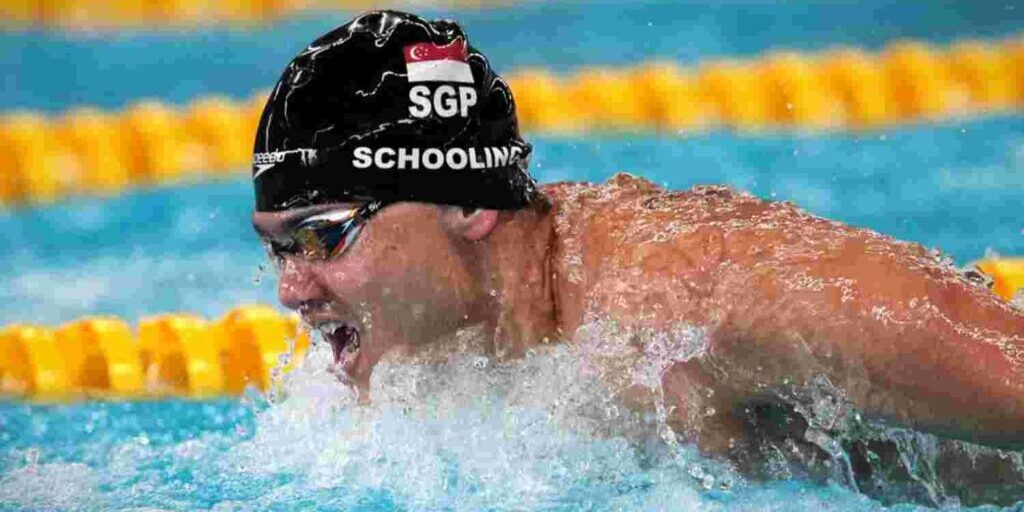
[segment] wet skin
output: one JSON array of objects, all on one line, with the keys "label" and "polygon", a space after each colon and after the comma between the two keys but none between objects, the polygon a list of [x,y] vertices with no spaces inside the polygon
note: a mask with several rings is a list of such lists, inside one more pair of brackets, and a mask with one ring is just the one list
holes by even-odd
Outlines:
[{"label": "wet skin", "polygon": [[[487,334],[481,349],[497,357],[516,357],[529,347],[551,341],[574,341],[581,327],[611,321],[626,343],[643,352],[651,334],[697,325],[705,331],[707,345],[697,356],[673,364],[661,375],[672,426],[709,452],[725,452],[742,433],[744,404],[824,379],[867,417],[990,445],[1020,447],[1024,442],[1024,313],[970,281],[920,246],[809,215],[789,203],[767,202],[720,187],[701,187],[674,193],[627,175],[618,175],[605,184],[558,183],[544,188],[552,209],[511,212],[477,211],[468,216],[459,208],[409,203],[390,205],[369,221],[359,240],[340,258],[321,262],[289,255],[279,265],[281,303],[300,312],[313,326],[328,321],[346,321],[358,327],[362,344],[346,375],[366,394],[373,366],[387,354],[412,354],[433,349],[459,329],[481,325]],[[254,226],[265,235],[286,233],[289,221],[332,206],[310,210],[254,214]],[[639,386],[625,386],[623,396],[643,407],[650,392]]]}]

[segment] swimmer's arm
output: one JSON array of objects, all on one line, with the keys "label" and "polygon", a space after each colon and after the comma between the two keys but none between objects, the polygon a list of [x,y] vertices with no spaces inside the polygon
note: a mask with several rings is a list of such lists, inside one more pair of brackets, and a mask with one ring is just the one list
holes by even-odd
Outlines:
[{"label": "swimmer's arm", "polygon": [[713,316],[721,318],[713,333],[713,357],[733,385],[753,390],[759,385],[785,387],[825,376],[866,416],[989,445],[1024,447],[1024,314],[984,289],[966,282],[950,266],[938,264],[917,245],[900,243],[868,232],[849,230],[858,234],[824,250],[816,244],[814,258],[773,257],[723,276],[712,299]]}]

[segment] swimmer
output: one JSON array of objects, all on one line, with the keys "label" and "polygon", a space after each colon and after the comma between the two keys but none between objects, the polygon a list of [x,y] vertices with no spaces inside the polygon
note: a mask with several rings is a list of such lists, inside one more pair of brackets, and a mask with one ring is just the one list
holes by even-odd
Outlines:
[{"label": "swimmer", "polygon": [[[788,203],[767,201],[714,185],[673,192],[623,173],[603,184],[561,183],[538,187],[527,171],[531,148],[519,135],[512,93],[454,21],[426,21],[397,11],[370,12],[314,41],[287,66],[264,109],[256,139],[253,172],[256,200],[253,223],[278,267],[280,301],[325,335],[344,378],[366,396],[374,367],[383,357],[427,351],[462,329],[482,328],[484,351],[496,358],[514,358],[545,343],[573,343],[584,327],[601,321],[628,335],[622,341],[643,354],[652,333],[698,328],[707,343],[699,353],[679,357],[660,375],[672,428],[710,453],[726,453],[745,428],[742,410],[763,397],[824,380],[865,417],[987,445],[1024,447],[1024,312],[967,279],[923,247],[814,216]],[[641,404],[646,391],[635,385],[622,393]]]}]

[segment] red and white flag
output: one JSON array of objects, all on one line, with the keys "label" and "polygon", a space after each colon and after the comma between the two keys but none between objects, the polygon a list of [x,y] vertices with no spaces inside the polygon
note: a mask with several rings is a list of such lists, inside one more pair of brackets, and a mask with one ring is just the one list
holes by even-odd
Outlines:
[{"label": "red and white flag", "polygon": [[436,45],[432,43],[422,43],[405,46],[404,51],[408,77],[408,82],[450,82],[473,83],[473,76],[467,60],[468,55],[466,42],[460,38],[446,45]]}]

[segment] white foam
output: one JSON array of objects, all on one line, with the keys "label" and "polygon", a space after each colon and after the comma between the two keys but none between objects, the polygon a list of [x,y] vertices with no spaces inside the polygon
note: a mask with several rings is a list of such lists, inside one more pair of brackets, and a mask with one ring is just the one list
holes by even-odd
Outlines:
[{"label": "white foam", "polygon": [[589,345],[577,350],[565,345],[538,349],[519,362],[501,364],[471,353],[454,356],[442,363],[409,364],[385,361],[376,368],[371,386],[373,406],[355,406],[353,393],[339,392],[338,382],[323,369],[330,358],[327,349],[315,348],[305,366],[289,378],[287,398],[260,413],[254,438],[233,448],[230,459],[235,467],[257,473],[303,473],[306,485],[315,488],[353,487],[359,489],[380,489],[400,499],[403,505],[415,508],[534,508],[559,499],[569,489],[588,486],[591,481],[616,481],[641,472],[644,454],[635,445],[637,439],[652,432],[651,426],[616,402],[601,374],[593,370],[578,350],[607,354],[605,348]]},{"label": "white foam", "polygon": [[[582,330],[575,344],[544,346],[513,362],[500,362],[467,351],[434,361],[383,361],[371,381],[372,405],[357,405],[357,397],[326,370],[333,356],[328,346],[314,345],[305,363],[287,377],[282,393],[269,399],[256,398],[254,431],[206,435],[164,445],[142,434],[112,447],[99,442],[87,450],[86,463],[24,464],[0,479],[0,502],[38,508],[117,508],[141,506],[174,509],[244,510],[363,507],[410,510],[523,510],[581,508],[621,510],[815,510],[825,506],[841,510],[880,509],[877,504],[848,490],[787,481],[751,484],[724,463],[701,456],[694,447],[664,436],[663,415],[639,415],[616,401],[614,390],[623,385],[660,386],[660,376],[672,363],[700,356],[707,348],[704,331],[683,325],[664,333],[626,331],[613,324],[592,323]],[[638,353],[624,340],[646,337],[647,353]],[[616,361],[626,377],[601,370]],[[225,495],[207,498],[207,488],[226,489]]]},{"label": "white foam", "polygon": [[102,500],[98,491],[99,479],[94,470],[81,463],[47,463],[39,464],[30,461],[27,465],[16,468],[0,478],[0,503],[15,503],[21,506],[39,509],[102,509]]}]

